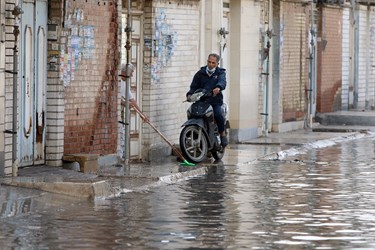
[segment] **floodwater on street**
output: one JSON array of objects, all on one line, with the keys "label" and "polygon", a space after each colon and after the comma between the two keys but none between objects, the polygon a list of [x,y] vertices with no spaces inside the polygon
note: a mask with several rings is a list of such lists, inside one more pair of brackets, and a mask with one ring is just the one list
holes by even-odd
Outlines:
[{"label": "floodwater on street", "polygon": [[375,249],[375,147],[373,138],[364,138],[343,143],[332,147],[310,150],[307,154],[297,155],[281,161],[259,161],[246,164],[210,166],[208,174],[168,185],[163,185],[139,192],[127,193],[115,199],[91,202],[35,191],[21,192],[13,188],[0,186],[0,202],[7,200],[2,206],[0,217],[0,248],[9,249]]}]

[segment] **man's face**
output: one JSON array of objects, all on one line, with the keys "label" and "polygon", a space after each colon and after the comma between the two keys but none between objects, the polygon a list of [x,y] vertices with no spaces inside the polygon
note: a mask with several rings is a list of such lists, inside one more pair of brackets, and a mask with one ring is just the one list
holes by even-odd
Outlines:
[{"label": "man's face", "polygon": [[216,68],[218,64],[217,59],[216,61],[216,57],[212,56],[210,56],[209,58],[208,56],[207,65],[210,70]]}]

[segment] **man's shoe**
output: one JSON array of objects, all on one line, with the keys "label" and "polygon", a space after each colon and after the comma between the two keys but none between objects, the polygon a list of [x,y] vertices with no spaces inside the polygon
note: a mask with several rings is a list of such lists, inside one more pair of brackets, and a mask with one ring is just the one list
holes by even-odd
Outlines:
[{"label": "man's shoe", "polygon": [[221,145],[224,147],[226,147],[228,145],[228,141],[226,136],[222,136],[220,137],[221,141]]}]

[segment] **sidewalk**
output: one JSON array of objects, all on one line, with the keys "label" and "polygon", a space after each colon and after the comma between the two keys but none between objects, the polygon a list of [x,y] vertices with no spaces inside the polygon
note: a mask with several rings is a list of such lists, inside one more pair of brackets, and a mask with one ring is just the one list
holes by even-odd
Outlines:
[{"label": "sidewalk", "polygon": [[205,174],[211,166],[235,166],[241,164],[248,164],[259,159],[281,159],[286,156],[300,153],[313,147],[325,147],[340,142],[373,135],[375,127],[351,126],[318,126],[312,128],[282,133],[270,133],[265,137],[261,137],[239,144],[229,144],[222,162],[207,161],[192,167],[180,165],[175,156],[171,156],[158,163],[147,164],[143,163],[131,164],[127,168],[121,165],[101,167],[97,174],[88,174],[57,167],[37,166],[19,169],[19,177],[10,177],[0,178],[0,185],[6,185],[27,188],[31,188],[88,199],[100,199],[114,197],[125,193],[150,189],[157,185],[172,183],[182,179]]}]

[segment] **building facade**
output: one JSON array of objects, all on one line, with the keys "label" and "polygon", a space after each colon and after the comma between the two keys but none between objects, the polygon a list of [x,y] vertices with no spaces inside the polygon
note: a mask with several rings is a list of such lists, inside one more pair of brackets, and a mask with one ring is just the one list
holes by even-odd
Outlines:
[{"label": "building facade", "polygon": [[[122,64],[131,63],[137,68],[130,81],[130,89],[142,110],[170,141],[177,143],[182,125],[186,118],[186,110],[189,105],[184,99],[193,76],[200,67],[206,64],[207,55],[214,51],[222,56],[220,66],[226,68],[228,84],[223,96],[229,107],[230,141],[234,143],[265,135],[270,132],[282,132],[311,126],[315,114],[350,109],[373,109],[375,96],[374,75],[374,4],[369,1],[243,0],[102,0],[98,1],[76,0],[4,0],[0,5],[0,83],[0,127],[3,132],[0,137],[0,175],[17,175],[17,168],[37,165],[62,166],[64,154],[96,154],[106,158],[110,164],[123,160],[125,136],[123,125],[118,122],[122,117],[120,90],[122,83],[118,75]],[[130,155],[132,160],[151,161],[171,153],[169,145],[131,110],[130,129]],[[131,32],[124,32],[129,24]],[[124,46],[129,40],[131,48]]]}]

